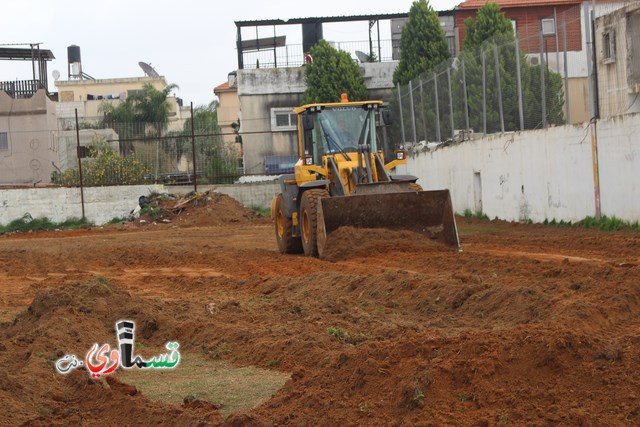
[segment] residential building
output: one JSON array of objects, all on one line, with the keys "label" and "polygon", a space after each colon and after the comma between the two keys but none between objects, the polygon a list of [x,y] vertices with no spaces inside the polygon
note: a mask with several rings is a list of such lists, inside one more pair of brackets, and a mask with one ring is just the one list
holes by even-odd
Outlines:
[{"label": "residential building", "polygon": [[[240,102],[238,94],[237,73],[235,71],[228,74],[228,81],[216,86],[213,91],[218,98],[217,116],[218,124],[223,135],[223,141],[227,146],[234,145],[241,161],[243,155],[242,142],[236,132],[239,126]],[[240,160],[238,164],[242,164]]]},{"label": "residential building", "polygon": [[[593,1],[579,0],[494,0],[511,23],[519,38],[520,49],[527,54],[528,64],[535,65],[541,64],[541,57],[548,69],[561,75],[563,79],[568,78],[568,94],[564,95],[569,102],[570,123],[588,122],[592,114],[589,104],[589,49],[591,49],[590,38],[590,7]],[[456,26],[458,27],[460,47],[463,48],[466,33],[465,22],[468,18],[475,18],[478,10],[487,3],[487,0],[466,0],[456,7]],[[609,8],[624,4],[625,0],[596,0],[596,17]],[[565,76],[565,50],[567,60]]]},{"label": "residential building", "polygon": [[50,131],[56,128],[57,123],[55,102],[51,100],[45,89],[39,89],[31,96],[27,98],[14,98],[4,91],[0,89],[0,184],[30,184],[49,183],[52,171],[56,170],[55,164],[58,160],[58,146],[54,133]]},{"label": "residential building", "polygon": [[[64,80],[56,80],[54,84],[58,90],[58,109],[57,113],[62,122],[61,129],[67,129],[75,127],[75,110],[80,118],[89,120],[102,117],[103,113],[99,109],[104,102],[116,104],[124,100],[129,96],[136,93],[141,93],[145,84],[151,84],[154,89],[162,91],[168,85],[164,76],[153,76],[104,79],[92,79],[88,78]],[[190,117],[189,107],[184,107],[181,100],[174,96],[170,96],[166,99],[170,106],[169,115],[168,130],[181,130],[186,119]]]},{"label": "residential building", "polygon": [[595,24],[596,56],[599,98],[599,113],[602,118],[640,112],[640,3],[635,3],[597,18]]}]

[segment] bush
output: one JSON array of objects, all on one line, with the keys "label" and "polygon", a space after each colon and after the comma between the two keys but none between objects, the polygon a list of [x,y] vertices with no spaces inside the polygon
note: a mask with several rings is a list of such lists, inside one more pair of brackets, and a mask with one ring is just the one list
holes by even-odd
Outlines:
[{"label": "bush", "polygon": [[[149,170],[144,163],[132,156],[122,157],[115,148],[110,145],[100,137],[95,137],[89,148],[90,158],[82,159],[83,177],[83,186],[92,186],[127,185],[142,184],[148,182]],[[78,167],[59,173],[55,171],[52,175],[52,182],[64,186],[79,186],[81,181]]]}]

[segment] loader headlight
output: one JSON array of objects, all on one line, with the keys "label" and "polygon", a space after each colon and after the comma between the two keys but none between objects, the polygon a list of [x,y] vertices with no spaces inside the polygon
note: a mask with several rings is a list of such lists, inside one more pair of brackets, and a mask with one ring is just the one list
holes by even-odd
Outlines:
[{"label": "loader headlight", "polygon": [[405,160],[406,156],[406,152],[402,150],[401,151],[397,151],[395,152],[396,158],[396,160]]},{"label": "loader headlight", "polygon": [[305,157],[304,160],[304,164],[308,166],[314,165],[313,164],[313,158],[311,157]]}]

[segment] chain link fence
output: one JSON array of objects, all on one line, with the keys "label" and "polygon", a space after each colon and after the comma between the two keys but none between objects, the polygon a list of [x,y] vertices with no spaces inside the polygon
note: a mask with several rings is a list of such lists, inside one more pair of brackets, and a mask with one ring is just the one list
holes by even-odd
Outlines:
[{"label": "chain link fence", "polygon": [[[627,96],[637,79],[640,58],[640,29],[640,20],[636,15],[627,13],[627,9],[638,8],[638,2],[623,1],[598,6],[593,16],[589,5],[578,6],[557,14],[547,22],[541,22],[538,31],[531,31],[531,27],[525,28],[526,34],[507,34],[488,40],[476,48],[463,51],[458,57],[447,60],[403,86],[398,85],[390,104],[399,119],[393,129],[395,140],[401,141],[407,146],[435,146],[444,143],[469,139],[475,134],[488,134],[546,128],[552,126],[583,123],[598,115],[598,103],[616,103],[617,111],[611,105],[601,106],[600,111],[610,115],[624,111],[629,112],[637,95]],[[625,55],[628,65],[618,61],[618,68],[598,71],[598,66],[606,62],[606,33],[612,39],[615,27],[629,45],[624,47],[624,52],[637,53]],[[623,82],[621,75],[634,77],[626,83],[616,87],[612,82]],[[605,85],[610,92],[598,95],[597,80],[601,90]],[[591,16],[599,17],[596,25],[589,25]],[[611,98],[610,93],[617,91],[626,94]],[[591,39],[595,28],[596,32],[594,49]],[[605,76],[605,71],[614,77]]]}]

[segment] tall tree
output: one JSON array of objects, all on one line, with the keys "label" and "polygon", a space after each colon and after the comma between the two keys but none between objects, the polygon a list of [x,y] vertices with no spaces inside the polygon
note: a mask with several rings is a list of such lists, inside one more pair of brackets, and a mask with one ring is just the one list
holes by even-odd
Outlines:
[{"label": "tall tree", "polygon": [[[155,89],[150,83],[145,83],[142,93],[130,95],[123,102],[116,104],[104,101],[98,109],[105,114],[105,125],[114,129],[122,139],[144,136],[149,128],[154,136],[160,136],[166,129],[168,123],[170,108],[167,98],[174,89],[179,87],[175,84],[169,84],[162,90]],[[121,145],[122,154],[128,155],[134,151],[132,143],[129,141]]]},{"label": "tall tree", "polygon": [[351,57],[348,52],[336,50],[326,40],[321,40],[311,48],[310,53],[313,59],[313,63],[305,65],[305,80],[307,87],[303,96],[303,104],[327,102],[339,102],[342,93],[346,93],[351,101],[367,100],[368,93],[358,65]]},{"label": "tall tree", "polygon": [[413,2],[409,12],[408,22],[403,27],[400,44],[400,60],[393,76],[393,83],[404,85],[424,72],[432,69],[438,64],[449,58],[450,54],[443,31],[440,24],[437,13],[432,8],[427,0],[418,0]]},{"label": "tall tree", "polygon": [[[487,3],[478,10],[475,20],[471,18],[465,20],[466,34],[464,44],[464,51],[460,56],[460,60],[465,62],[470,126],[477,131],[483,130],[482,113],[483,109],[482,102],[482,58],[485,58],[485,65],[487,132],[491,133],[500,131],[499,101],[502,100],[504,126],[507,131],[520,130],[517,84],[517,69],[516,60],[519,59],[525,124],[526,129],[541,127],[542,123],[541,101],[543,88],[540,83],[540,66],[532,67],[528,65],[524,51],[515,52],[515,34],[511,23],[496,3]],[[546,123],[558,125],[564,123],[563,112],[564,98],[561,77],[557,74],[545,69]],[[501,100],[497,84],[497,74],[499,70],[500,78]],[[462,94],[459,90],[456,99],[461,104]],[[498,67],[496,67],[496,50],[498,54]]]},{"label": "tall tree", "polygon": [[195,133],[196,165],[196,170],[203,172],[210,183],[231,183],[236,179],[239,172],[237,166],[237,152],[233,144],[225,144],[222,137],[217,115],[218,101],[214,100],[205,106],[199,106],[194,109],[194,117],[186,120],[182,132],[180,133],[178,155],[186,155],[190,162],[192,155],[192,142],[191,138],[192,128],[192,120]]},{"label": "tall tree", "polygon": [[[500,9],[496,3],[488,2],[478,10],[475,21],[471,16],[465,20],[465,29],[464,50],[472,49],[480,46],[484,41],[496,36],[506,36],[513,39],[514,34],[511,22]],[[502,41],[506,41],[506,37],[502,37]]]}]

